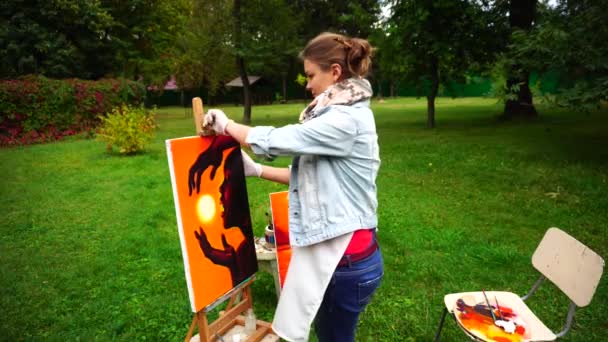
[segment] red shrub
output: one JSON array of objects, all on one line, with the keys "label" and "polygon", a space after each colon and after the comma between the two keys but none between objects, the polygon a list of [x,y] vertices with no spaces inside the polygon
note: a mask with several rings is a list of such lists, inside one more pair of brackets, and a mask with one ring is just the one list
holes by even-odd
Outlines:
[{"label": "red shrub", "polygon": [[97,81],[91,81],[75,79],[59,80],[48,79],[43,76],[29,75],[16,80],[0,80],[0,146],[36,143],[60,139],[64,136],[77,134],[94,128],[99,122],[99,116],[104,114],[123,103],[137,105],[143,102],[145,94],[145,89],[141,83],[120,79],[104,79]]}]

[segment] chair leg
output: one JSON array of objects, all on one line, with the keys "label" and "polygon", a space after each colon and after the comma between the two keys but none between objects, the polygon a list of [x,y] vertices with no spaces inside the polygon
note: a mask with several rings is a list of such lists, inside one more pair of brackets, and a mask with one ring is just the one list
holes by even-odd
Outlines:
[{"label": "chair leg", "polygon": [[437,342],[438,342],[440,337],[442,328],[444,323],[445,318],[447,314],[447,308],[444,307],[440,321],[437,332],[436,333],[434,341]]}]

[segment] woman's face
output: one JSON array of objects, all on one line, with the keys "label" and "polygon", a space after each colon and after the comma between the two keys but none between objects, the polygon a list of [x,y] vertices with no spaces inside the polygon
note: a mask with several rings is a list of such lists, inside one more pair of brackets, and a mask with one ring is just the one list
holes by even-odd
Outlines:
[{"label": "woman's face", "polygon": [[342,74],[342,70],[340,64],[332,64],[329,70],[323,71],[319,65],[305,58],[304,63],[304,70],[308,80],[307,82],[306,89],[312,93],[314,98],[324,91],[330,86],[337,82]]}]

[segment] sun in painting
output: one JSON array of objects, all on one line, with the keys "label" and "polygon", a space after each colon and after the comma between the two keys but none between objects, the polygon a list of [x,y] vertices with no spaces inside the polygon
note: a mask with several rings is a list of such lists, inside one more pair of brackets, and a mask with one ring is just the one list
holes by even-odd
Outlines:
[{"label": "sun in painting", "polygon": [[202,223],[207,223],[213,219],[215,215],[216,211],[216,207],[215,202],[210,195],[207,194],[200,197],[197,203],[197,208],[196,212],[199,219]]}]

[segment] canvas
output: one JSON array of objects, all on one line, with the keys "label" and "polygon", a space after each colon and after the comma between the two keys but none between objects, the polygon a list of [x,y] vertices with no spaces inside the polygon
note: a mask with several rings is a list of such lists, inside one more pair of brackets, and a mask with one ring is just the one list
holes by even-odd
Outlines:
[{"label": "canvas", "polygon": [[246,185],[239,143],[228,136],[196,137],[166,140],[166,144],[174,197],[178,227],[186,277],[191,305],[193,312],[199,312],[228,293],[235,287],[255,274],[257,267],[254,239],[250,215]]},{"label": "canvas", "polygon": [[274,229],[276,248],[277,261],[279,276],[280,286],[283,287],[284,281],[288,270],[291,257],[291,250],[289,236],[288,209],[288,191],[270,193],[270,198],[272,221]]}]

